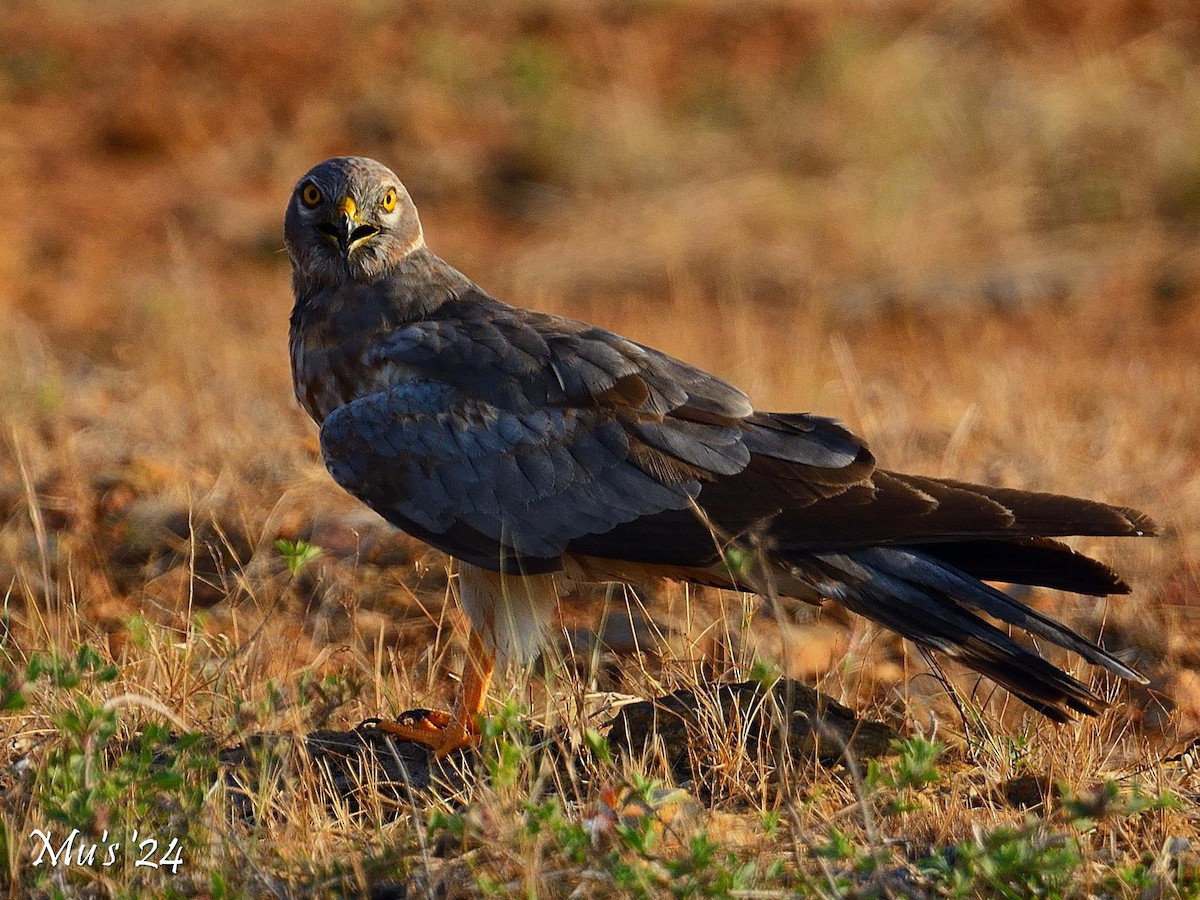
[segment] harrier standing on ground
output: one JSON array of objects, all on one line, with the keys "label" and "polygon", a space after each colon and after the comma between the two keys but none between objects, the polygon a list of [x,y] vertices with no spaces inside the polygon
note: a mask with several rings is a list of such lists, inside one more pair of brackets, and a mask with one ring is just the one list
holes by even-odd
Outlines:
[{"label": "harrier standing on ground", "polygon": [[336,482],[396,526],[457,559],[461,602],[473,627],[461,692],[454,710],[384,727],[444,753],[473,741],[496,656],[534,657],[554,605],[557,578],[623,582],[661,575],[728,589],[777,593],[814,602],[829,598],[927,648],[944,652],[1006,687],[1025,702],[1055,720],[1096,712],[1103,703],[1088,687],[1016,642],[980,614],[1046,639],[1123,678],[1143,680],[1110,653],[987,584],[992,580],[1040,585],[1101,596],[1130,590],[1112,570],[1053,539],[1069,535],[1144,535],[1155,527],[1143,513],[1086,500],[895,473],[878,468],[866,445],[834,420],[813,415],[756,411],[741,390],[693,366],[601,328],[503,304],[428,250],[410,195],[391,170],[368,158],[327,159],[301,178],[286,209],[285,234],[295,291],[289,344],[296,396],[319,426],[324,461]]}]

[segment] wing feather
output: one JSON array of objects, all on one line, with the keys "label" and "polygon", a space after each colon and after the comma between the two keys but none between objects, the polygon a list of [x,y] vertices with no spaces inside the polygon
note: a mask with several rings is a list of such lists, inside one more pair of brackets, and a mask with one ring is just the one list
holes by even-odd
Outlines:
[{"label": "wing feather", "polygon": [[[387,375],[375,389],[329,414],[322,427],[322,448],[334,479],[400,527],[419,524],[425,539],[458,557],[473,551],[472,563],[497,568],[511,555],[555,559],[579,540],[599,539],[623,526],[635,540],[640,522],[667,515],[673,528],[683,521],[688,557],[713,554],[713,539],[691,510],[695,498],[712,490],[715,508],[731,510],[733,528],[778,511],[780,496],[808,503],[863,483],[873,464],[861,442],[831,420],[799,415],[754,414],[745,394],[715,376],[605,330],[501,304],[473,291],[456,305],[457,314],[410,322],[370,345],[365,364]],[[724,478],[738,480],[750,472],[745,487],[769,489],[735,496],[715,486]],[[484,560],[478,557],[480,535],[496,542]]]},{"label": "wing feather", "polygon": [[392,389],[355,400],[329,414],[321,431],[322,450],[334,480],[402,528],[414,523],[435,536],[430,542],[459,557],[466,552],[451,539],[457,523],[496,542],[495,550],[477,563],[498,568],[505,557],[513,555],[545,559],[558,557],[572,539],[670,509],[686,509],[700,488],[695,481],[664,485],[629,460],[629,442],[620,423],[606,410],[553,410],[525,417],[475,401],[462,401],[448,386],[409,381]]}]

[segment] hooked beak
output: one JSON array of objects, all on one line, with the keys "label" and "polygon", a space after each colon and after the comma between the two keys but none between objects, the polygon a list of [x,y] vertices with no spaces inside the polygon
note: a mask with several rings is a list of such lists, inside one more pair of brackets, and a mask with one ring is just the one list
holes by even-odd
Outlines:
[{"label": "hooked beak", "polygon": [[362,222],[353,198],[346,196],[341,199],[337,207],[337,219],[317,225],[318,230],[334,239],[344,254],[357,244],[379,233],[379,228]]}]

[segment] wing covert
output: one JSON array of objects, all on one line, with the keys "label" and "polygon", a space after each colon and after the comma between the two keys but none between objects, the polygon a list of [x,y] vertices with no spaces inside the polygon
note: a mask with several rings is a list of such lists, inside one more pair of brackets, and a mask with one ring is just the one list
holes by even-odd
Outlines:
[{"label": "wing covert", "polygon": [[508,554],[546,560],[559,556],[574,538],[608,531],[623,523],[660,512],[687,508],[701,489],[699,481],[687,478],[667,485],[631,461],[630,437],[612,413],[603,409],[550,408],[528,412],[507,411],[474,399],[460,400],[452,387],[437,382],[413,380],[350,402],[327,416],[320,434],[325,462],[336,482],[403,529],[414,524],[423,535],[447,535],[445,541],[430,540],[451,555],[465,555],[450,536],[465,526],[496,543],[494,567]]},{"label": "wing covert", "polygon": [[622,552],[644,538],[669,556],[678,541],[660,542],[662,515],[668,514],[692,555],[713,553],[713,536],[690,508],[698,501],[732,534],[787,507],[804,506],[866,483],[874,462],[860,441],[832,420],[797,414],[755,413],[743,392],[711,374],[608,331],[563,318],[507,306],[473,290],[430,315],[388,331],[365,348],[361,370],[370,373],[356,398],[325,416],[321,437],[326,463],[337,482],[395,524],[458,558],[494,568],[513,557],[550,562],[578,544],[606,545],[602,536],[620,529]]}]

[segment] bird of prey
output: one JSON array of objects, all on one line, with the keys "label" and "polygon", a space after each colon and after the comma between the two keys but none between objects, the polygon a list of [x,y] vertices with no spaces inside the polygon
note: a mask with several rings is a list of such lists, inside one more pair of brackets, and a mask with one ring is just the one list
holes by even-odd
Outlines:
[{"label": "bird of prey", "polygon": [[1116,572],[1055,539],[1071,535],[1141,535],[1153,533],[1154,523],[1139,511],[1087,500],[894,472],[879,468],[864,442],[835,420],[811,414],[757,411],[742,391],[705,371],[600,327],[504,304],[428,249],[414,204],[395,173],[372,159],[339,156],[322,162],[300,179],[286,208],[285,242],[293,268],[295,303],[290,322],[290,354],[296,397],[319,426],[322,455],[334,480],[394,525],[457,559],[460,601],[473,627],[459,696],[454,708],[386,724],[389,731],[444,753],[473,743],[497,656],[532,659],[553,610],[558,580],[631,581],[663,576],[721,588],[839,603],[926,648],[944,653],[989,677],[1053,720],[1097,712],[1104,703],[1089,687],[1017,642],[991,620],[1021,628],[1125,679],[1146,680],[1106,650],[985,582],[1014,582],[1101,596],[1130,591]]}]

